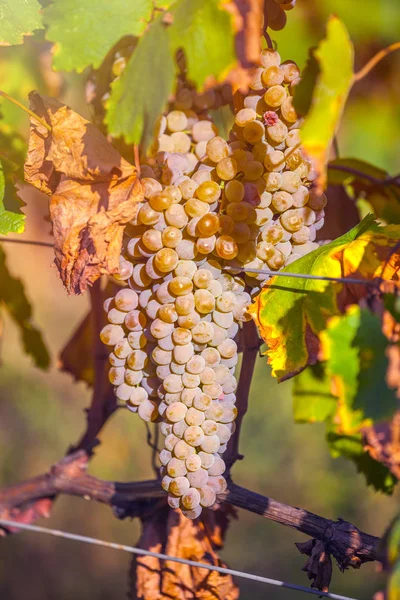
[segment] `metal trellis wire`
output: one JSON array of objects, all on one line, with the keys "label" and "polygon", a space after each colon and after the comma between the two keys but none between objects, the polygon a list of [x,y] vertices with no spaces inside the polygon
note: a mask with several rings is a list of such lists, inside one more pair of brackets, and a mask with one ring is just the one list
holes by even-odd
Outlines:
[{"label": "metal trellis wire", "polygon": [[141,556],[150,556],[162,560],[174,562],[221,573],[266,584],[302,592],[316,596],[328,598],[332,600],[357,600],[357,599],[328,592],[324,592],[298,585],[257,575],[223,567],[216,566],[150,551],[135,547],[105,541],[90,537],[59,530],[8,520],[0,519],[0,526],[24,530],[36,533],[40,533],[71,540],[122,551]]}]

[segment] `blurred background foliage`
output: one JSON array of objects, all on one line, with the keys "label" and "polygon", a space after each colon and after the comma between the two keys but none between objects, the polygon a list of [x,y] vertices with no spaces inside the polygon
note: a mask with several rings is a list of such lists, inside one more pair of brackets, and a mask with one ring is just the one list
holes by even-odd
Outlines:
[{"label": "blurred background foliage", "polygon": [[[18,331],[6,315],[2,315],[0,386],[0,485],[6,485],[46,470],[82,433],[85,423],[84,410],[90,399],[90,390],[57,369],[57,357],[90,305],[87,297],[67,298],[52,263],[51,249],[4,243],[10,270],[23,281],[33,306],[35,321],[40,325],[52,356],[51,368],[47,373],[35,369],[30,359],[23,354]],[[371,534],[380,535],[398,509],[399,491],[390,498],[374,493],[352,464],[342,459],[332,460],[325,442],[323,425],[294,425],[292,415],[291,382],[279,385],[271,378],[264,358],[259,358],[251,392],[250,411],[245,420],[240,448],[246,459],[235,466],[234,475],[236,482],[258,492],[331,518],[343,517]],[[56,600],[116,599],[125,597],[129,556],[121,553],[23,533],[0,541],[0,599],[5,600]],[[392,173],[399,171],[398,140],[400,126],[399,81],[400,57],[398,52],[386,59],[352,90],[338,137],[340,156],[361,158]],[[299,0],[296,9],[288,13],[288,23],[284,30],[273,34],[283,59],[295,59],[303,68],[310,47],[323,37],[326,20],[330,13],[338,14],[348,28],[356,49],[356,68],[360,67],[381,48],[397,39],[400,28],[400,9],[393,0],[363,0],[361,7],[347,0]],[[304,536],[242,511],[230,527],[223,556],[231,567],[307,585],[301,570],[304,560],[294,546],[294,541],[303,541]],[[49,49],[39,33],[22,46],[0,49],[0,88],[25,103],[30,89],[58,97],[86,117],[91,118],[84,95],[85,75],[52,73]],[[150,454],[144,443],[145,425],[121,409],[111,419],[100,436],[101,442],[89,471],[99,477],[123,481],[151,477]],[[138,522],[118,521],[108,508],[68,497],[58,499],[47,525],[133,545],[139,534]],[[382,583],[375,564],[366,564],[361,570],[334,574],[332,591],[369,600]],[[27,216],[26,239],[51,241],[47,212],[47,199],[23,185],[21,190]],[[17,108],[1,101],[0,133],[7,138],[13,130],[23,137],[9,141],[22,153],[28,130],[28,119]],[[242,599],[276,598],[283,600],[304,596],[298,593],[241,581]]]}]

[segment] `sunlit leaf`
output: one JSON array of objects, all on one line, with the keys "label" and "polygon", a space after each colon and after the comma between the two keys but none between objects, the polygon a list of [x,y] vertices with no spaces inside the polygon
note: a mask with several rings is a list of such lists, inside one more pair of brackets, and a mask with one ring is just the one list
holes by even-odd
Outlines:
[{"label": "sunlit leaf", "polygon": [[167,29],[160,18],[154,22],[146,33],[140,40],[120,78],[113,83],[110,99],[107,103],[106,122],[110,131],[115,137],[124,136],[125,141],[129,143],[138,143],[142,140],[145,147],[152,141],[155,121],[163,111],[174,84],[175,66],[170,50]]},{"label": "sunlit leaf", "polygon": [[[342,416],[346,421],[346,411],[350,408],[354,410],[361,410],[364,417],[375,421],[391,417],[396,410],[397,402],[395,391],[384,384],[389,362],[386,353],[388,341],[382,332],[382,327],[379,317],[367,310],[361,310],[357,304],[349,307],[345,315],[333,317],[328,323],[327,329],[321,333],[321,349],[323,357],[326,362],[326,373],[333,378],[339,401],[343,409]],[[347,425],[344,421],[341,425],[343,431],[349,432]],[[340,422],[340,415],[336,422]]]},{"label": "sunlit leaf", "polygon": [[172,8],[173,21],[168,31],[172,50],[184,49],[187,65],[187,78],[195,83],[197,87],[202,87],[208,77],[214,77],[219,81],[226,75],[236,62],[234,46],[234,36],[231,17],[226,11],[221,9],[221,0],[179,0]]},{"label": "sunlit leaf", "polygon": [[7,186],[6,179],[2,163],[0,161],[0,235],[6,235],[9,233],[22,233],[25,226],[25,216],[17,210],[7,210],[8,203],[7,201],[9,196],[14,193],[13,184],[9,182]]},{"label": "sunlit leaf", "polygon": [[107,106],[106,122],[111,134],[116,137],[123,136],[127,143],[141,143],[147,148],[151,141],[156,120],[166,106],[168,99],[174,88],[176,68],[175,55],[178,50],[183,50],[187,67],[187,77],[200,89],[210,78],[218,81],[223,80],[236,61],[234,49],[234,34],[231,16],[226,11],[221,9],[219,0],[179,0],[170,7],[168,25],[161,14],[151,25],[139,41],[120,79],[113,83]]},{"label": "sunlit leaf", "polygon": [[34,31],[43,28],[41,16],[41,4],[36,0],[2,0],[0,7],[0,46],[7,46],[11,45],[22,44],[24,40],[24,36],[32,35]]},{"label": "sunlit leaf", "polygon": [[314,88],[311,106],[302,128],[301,135],[304,149],[314,163],[318,174],[317,184],[319,188],[324,188],[326,184],[326,166],[332,141],[338,127],[341,116],[353,79],[353,47],[344,24],[336,17],[332,16],[329,20],[327,26],[327,36],[313,53],[319,64],[320,72]]},{"label": "sunlit leaf", "polygon": [[[267,352],[273,375],[282,380],[300,372],[306,365],[316,362],[319,347],[318,335],[325,328],[329,318],[341,312],[347,304],[355,303],[367,294],[367,286],[336,283],[321,280],[295,279],[288,277],[273,277],[265,286],[250,308],[250,313],[254,319],[268,347]],[[397,278],[400,265],[399,253],[393,251],[400,237],[400,226],[379,227],[370,215],[346,234],[292,263],[282,271],[333,277],[353,277],[372,281],[379,276],[388,281]],[[342,306],[338,306],[338,295],[340,291]]]},{"label": "sunlit leaf", "polygon": [[32,118],[28,154],[25,164],[25,180],[50,196],[50,212],[54,236],[55,262],[68,293],[80,294],[103,274],[118,273],[123,234],[126,224],[136,216],[138,204],[143,198],[142,189],[135,168],[128,163],[96,128],[73,110],[54,99],[41,97],[37,92],[31,92],[30,97],[32,110],[52,126],[51,132]]},{"label": "sunlit leaf", "polygon": [[48,368],[50,360],[49,354],[40,332],[34,324],[32,320],[32,311],[31,306],[25,292],[22,282],[11,274],[7,267],[5,254],[0,245],[0,309],[3,305],[19,329],[22,339],[25,352],[32,357],[37,367],[44,369]]},{"label": "sunlit leaf", "polygon": [[151,16],[153,8],[153,0],[136,0],[130,3],[123,0],[97,0],[95,6],[91,0],[54,0],[44,11],[44,19],[48,29],[46,35],[47,39],[54,43],[54,68],[69,71],[74,70],[81,72],[88,66],[99,67],[106,55],[121,38],[128,35],[139,36],[143,33]]}]

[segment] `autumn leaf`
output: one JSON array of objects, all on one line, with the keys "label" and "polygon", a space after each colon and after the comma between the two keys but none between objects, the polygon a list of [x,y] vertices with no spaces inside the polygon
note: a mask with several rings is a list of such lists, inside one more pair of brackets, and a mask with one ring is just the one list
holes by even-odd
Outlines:
[{"label": "autumn leaf", "polygon": [[[328,161],[331,145],[339,124],[340,120],[353,80],[353,72],[354,50],[347,31],[343,23],[336,16],[331,16],[327,25],[327,36],[314,51],[314,57],[318,63],[319,71],[312,93],[311,105],[301,130],[302,145],[304,150],[314,163],[318,176],[314,186],[321,192],[326,186],[326,165]],[[306,104],[303,100],[302,104]]]},{"label": "autumn leaf", "polygon": [[142,190],[135,168],[125,161],[94,126],[68,107],[54,99],[41,97],[36,91],[30,94],[30,108],[51,126],[51,133],[35,119],[31,119],[31,124],[28,154],[25,166],[25,180],[50,196],[50,214],[53,227],[55,251],[55,262],[59,270],[61,278],[69,294],[80,294],[104,273],[112,274],[118,271],[123,232],[125,225],[136,215],[138,202],[142,200]]},{"label": "autumn leaf", "polygon": [[363,429],[363,444],[364,448],[374,460],[379,462],[390,470],[391,473],[398,479],[400,479],[400,413],[397,413],[390,421],[373,425]]},{"label": "autumn leaf", "polygon": [[[194,521],[185,518],[181,513],[167,508],[158,511],[149,519],[143,519],[143,530],[138,546],[145,549],[212,565],[225,566],[218,556],[216,550],[222,547],[224,535],[227,527],[231,509],[224,506],[215,511],[203,511],[202,518]],[[156,558],[147,556],[134,558],[131,570],[131,583],[129,597],[133,600],[168,600],[172,598],[182,600],[236,600],[239,596],[239,591],[231,576],[170,561],[161,561]]]},{"label": "autumn leaf", "polygon": [[[309,279],[296,279],[288,277],[274,277],[269,281],[250,307],[249,311],[268,347],[267,353],[272,369],[272,374],[280,380],[286,379],[301,371],[305,366],[316,362],[320,346],[318,337],[321,331],[325,329],[329,318],[343,312],[348,305],[356,303],[368,295],[368,286]],[[396,247],[400,238],[400,226],[379,227],[371,216],[367,216],[362,222],[347,233],[332,242],[321,247],[292,263],[281,271],[322,276],[363,279],[371,282],[378,278],[399,284],[400,257]]]}]

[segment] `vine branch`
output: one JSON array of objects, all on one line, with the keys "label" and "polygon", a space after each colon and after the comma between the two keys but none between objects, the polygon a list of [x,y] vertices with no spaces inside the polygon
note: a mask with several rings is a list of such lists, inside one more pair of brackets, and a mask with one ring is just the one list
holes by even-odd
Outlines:
[{"label": "vine branch", "polygon": [[[159,509],[160,503],[166,502],[166,494],[160,487],[158,480],[123,483],[101,480],[88,474],[87,469],[89,458],[85,450],[79,450],[63,458],[46,473],[0,490],[0,519],[27,522],[25,517],[30,506],[49,499],[53,499],[60,494],[73,495],[89,500],[93,500],[112,507],[115,514],[120,518],[142,516],[145,509]],[[365,562],[379,560],[377,549],[379,539],[359,530],[353,525],[342,520],[332,521],[303,509],[284,504],[241,487],[230,481],[228,489],[224,496],[223,501],[303,533],[317,540],[323,541],[342,569],[352,566],[356,568]],[[17,533],[17,529],[12,530],[4,528],[3,533]]]}]

